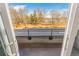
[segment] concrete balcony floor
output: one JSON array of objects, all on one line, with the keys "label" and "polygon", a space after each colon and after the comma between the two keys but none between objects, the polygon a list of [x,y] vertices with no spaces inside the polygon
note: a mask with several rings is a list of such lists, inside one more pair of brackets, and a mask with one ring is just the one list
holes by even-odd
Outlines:
[{"label": "concrete balcony floor", "polygon": [[61,48],[24,48],[26,49],[21,49],[20,51],[20,55],[23,56],[60,56],[61,50]]},{"label": "concrete balcony floor", "polygon": [[18,41],[19,49],[19,51],[21,56],[60,56],[62,44],[63,38],[59,37],[60,38],[55,38],[55,36],[53,40],[49,40],[49,37],[32,37],[32,39],[30,40],[27,39],[27,37],[16,37]]}]

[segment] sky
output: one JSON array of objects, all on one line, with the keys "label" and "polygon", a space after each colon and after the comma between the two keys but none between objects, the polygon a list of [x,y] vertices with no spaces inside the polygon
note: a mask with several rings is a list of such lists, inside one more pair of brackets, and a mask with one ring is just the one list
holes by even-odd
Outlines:
[{"label": "sky", "polygon": [[68,3],[10,3],[9,6],[12,7],[17,10],[20,8],[28,8],[28,10],[29,14],[33,12],[35,10],[33,9],[40,8],[44,8],[46,12],[49,12],[51,10],[59,10],[63,11],[64,10],[68,10],[70,8],[70,4]]},{"label": "sky", "polygon": [[43,8],[47,10],[52,9],[62,10],[63,9],[68,9],[70,5],[71,4],[65,3],[10,3],[12,4],[8,4],[12,7],[17,7],[17,8],[21,6],[27,7],[30,11],[34,10],[36,8]]}]

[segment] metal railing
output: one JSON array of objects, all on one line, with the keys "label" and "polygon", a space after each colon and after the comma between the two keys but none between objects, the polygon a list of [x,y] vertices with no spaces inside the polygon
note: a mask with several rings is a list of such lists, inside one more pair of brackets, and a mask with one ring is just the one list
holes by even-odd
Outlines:
[{"label": "metal railing", "polygon": [[65,29],[63,28],[49,28],[51,29],[43,28],[33,28],[29,29],[19,29],[15,30],[15,35],[18,36],[64,36],[64,33]]}]

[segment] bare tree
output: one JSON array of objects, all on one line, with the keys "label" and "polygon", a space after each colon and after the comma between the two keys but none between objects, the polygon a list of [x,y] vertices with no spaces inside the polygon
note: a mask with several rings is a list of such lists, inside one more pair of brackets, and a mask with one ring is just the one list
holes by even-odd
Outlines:
[{"label": "bare tree", "polygon": [[37,24],[38,23],[37,18],[36,11],[34,10],[33,14],[30,15],[30,23],[33,24]]},{"label": "bare tree", "polygon": [[69,10],[65,10],[64,12],[63,10],[63,17],[68,18],[69,14]]},{"label": "bare tree", "polygon": [[56,10],[52,10],[51,12],[50,10],[51,19],[52,17],[52,22],[53,24],[59,22],[59,20],[57,19],[59,19],[61,15],[60,11]]},{"label": "bare tree", "polygon": [[50,13],[52,18],[59,18],[61,16],[60,11],[56,10],[52,10]]},{"label": "bare tree", "polygon": [[44,19],[45,15],[45,9],[41,8],[37,8],[36,10],[35,8],[37,19],[39,23]]},{"label": "bare tree", "polygon": [[11,8],[10,9],[11,16],[13,23],[17,24],[20,23],[19,18],[19,17],[18,13],[15,9]]},{"label": "bare tree", "polygon": [[24,16],[28,14],[28,8],[26,7],[22,7],[24,8],[20,8],[18,11],[20,15]]},{"label": "bare tree", "polygon": [[21,19],[23,24],[26,24],[28,21],[28,14],[27,16],[28,12],[28,8],[26,7],[22,7],[24,8],[20,8],[18,14],[19,12],[20,18]]}]

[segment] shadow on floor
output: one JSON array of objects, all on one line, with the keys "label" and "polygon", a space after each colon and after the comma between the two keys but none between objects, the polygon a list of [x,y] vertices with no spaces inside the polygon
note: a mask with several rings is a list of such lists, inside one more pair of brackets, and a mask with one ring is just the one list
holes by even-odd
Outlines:
[{"label": "shadow on floor", "polygon": [[20,50],[20,55],[23,56],[60,56],[61,50],[61,48],[62,44],[60,43],[19,43],[19,50],[20,48],[19,52]]},{"label": "shadow on floor", "polygon": [[61,50],[61,48],[25,48],[21,50],[20,51],[20,55],[23,56],[60,56]]}]

